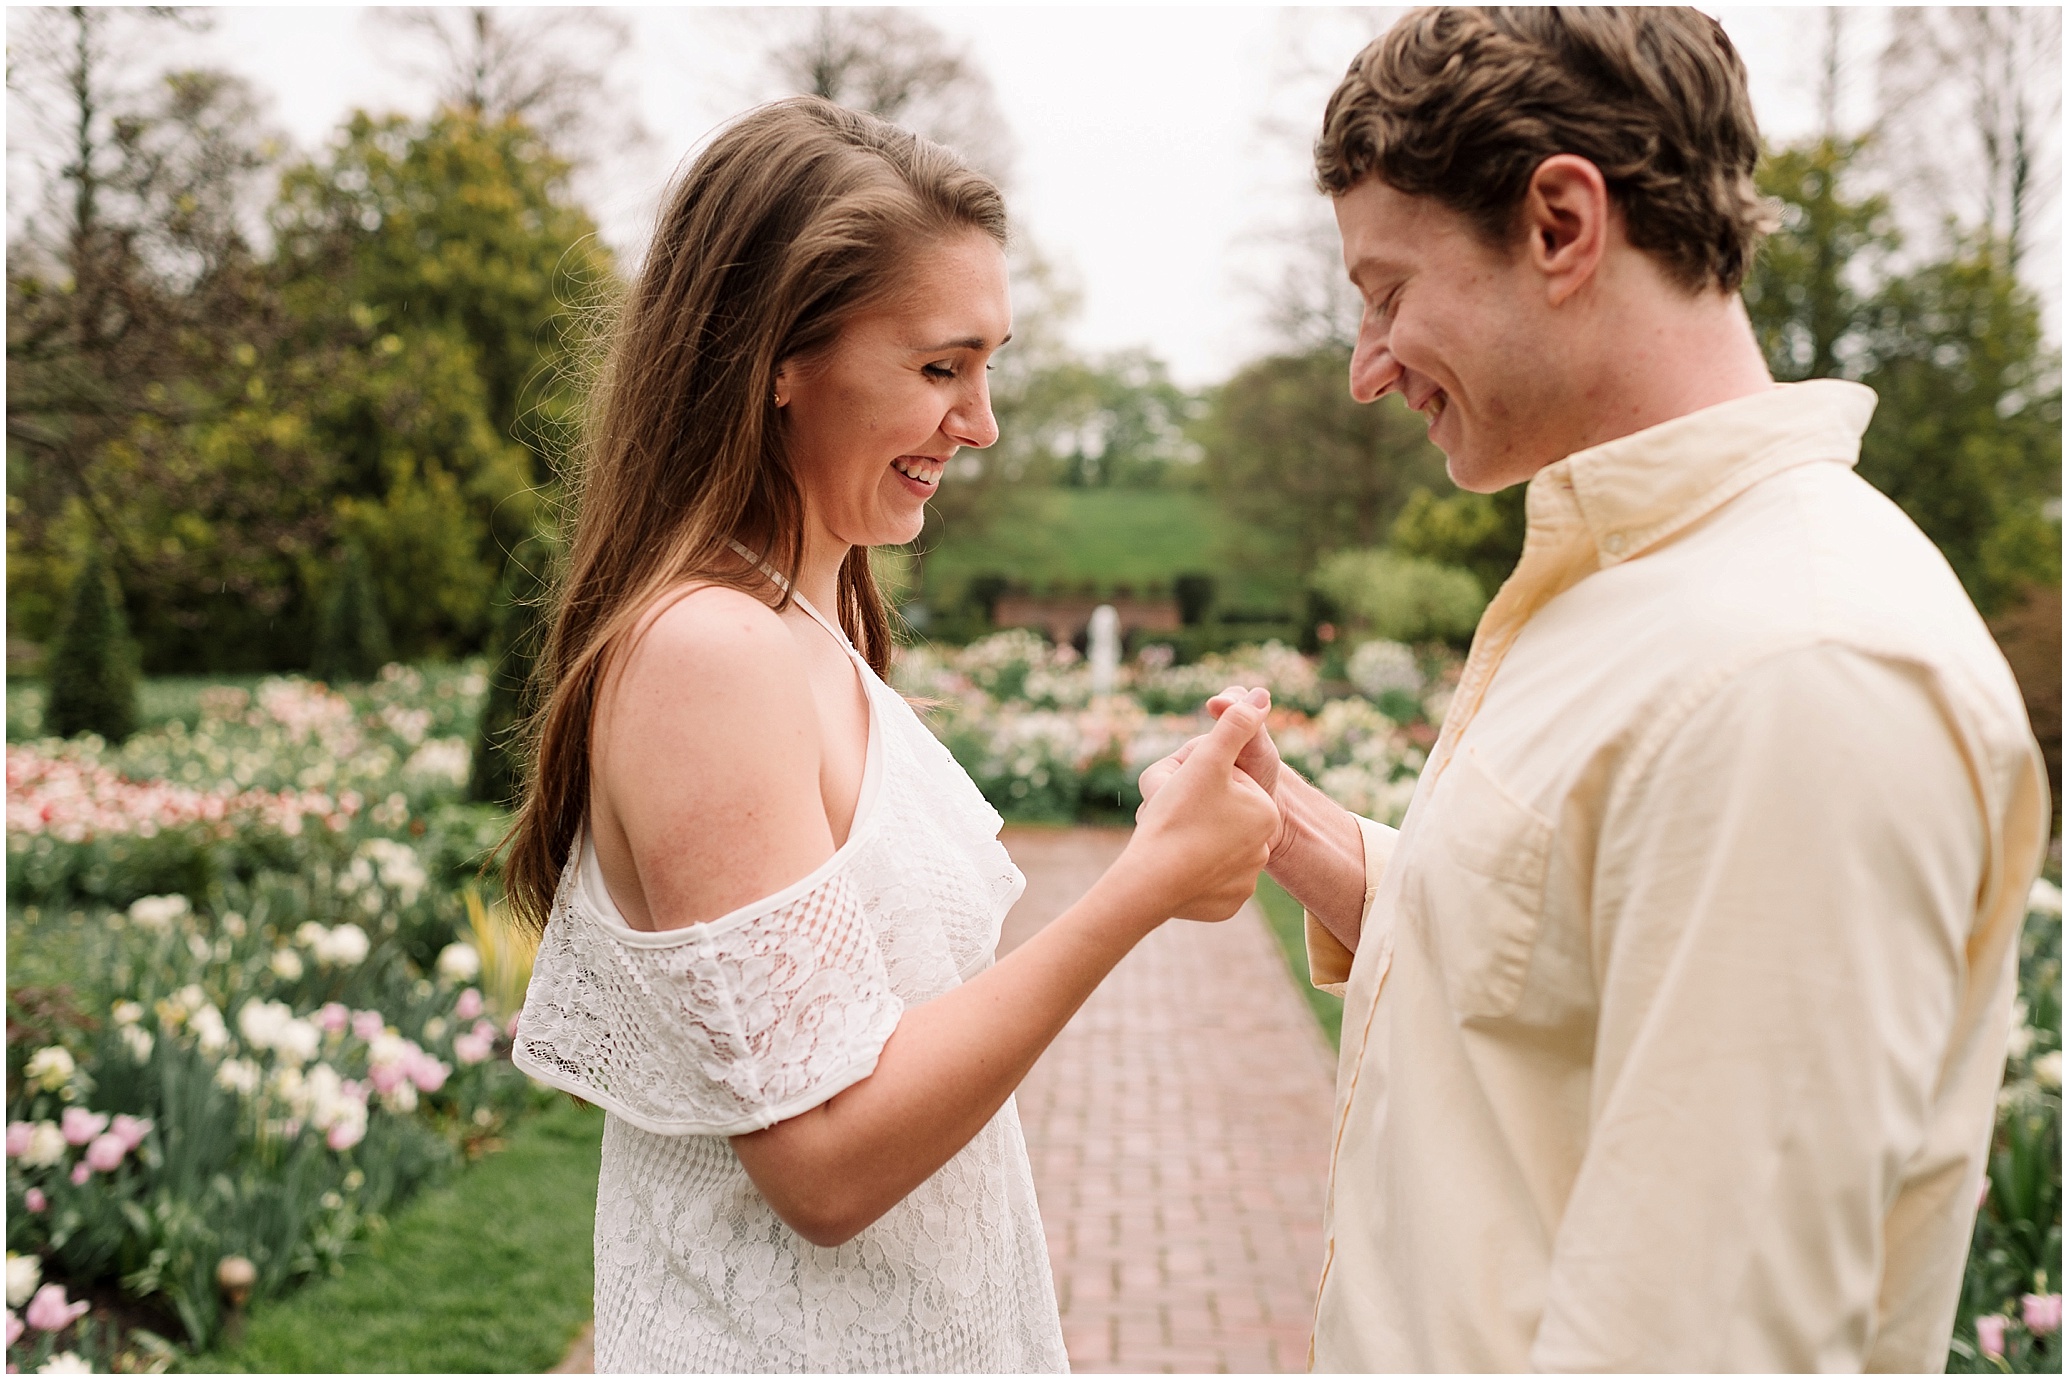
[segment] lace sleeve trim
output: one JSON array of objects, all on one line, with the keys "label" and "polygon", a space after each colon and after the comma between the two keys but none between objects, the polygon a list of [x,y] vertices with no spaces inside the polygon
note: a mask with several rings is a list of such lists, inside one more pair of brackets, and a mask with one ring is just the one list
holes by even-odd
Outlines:
[{"label": "lace sleeve trim", "polygon": [[569,865],[537,956],[512,1055],[518,1066],[541,1081],[604,1107],[640,1129],[663,1135],[735,1135],[758,1130],[814,1107],[870,1074],[904,1007],[889,985],[882,954],[843,868],[825,869],[769,899],[707,923],[654,935],[631,930],[590,903],[581,884],[582,852]]}]

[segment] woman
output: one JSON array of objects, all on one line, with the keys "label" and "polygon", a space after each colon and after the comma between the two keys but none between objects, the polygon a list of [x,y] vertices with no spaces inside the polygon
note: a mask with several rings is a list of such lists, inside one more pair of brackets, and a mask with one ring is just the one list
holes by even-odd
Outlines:
[{"label": "woman", "polygon": [[955,450],[993,442],[986,363],[1009,332],[1002,203],[994,187],[940,148],[871,118],[805,98],[757,109],[724,131],[675,189],[624,315],[592,418],[573,551],[547,654],[536,769],[511,840],[512,906],[544,933],[516,1044],[522,1068],[607,1110],[596,1227],[596,1359],[602,1370],[1056,1371],[1068,1368],[1012,1089],[1104,974],[1167,915],[1223,919],[1247,897],[1278,819],[1269,799],[1231,764],[1263,716],[1244,703],[1160,790],[1120,862],[1077,905],[996,965],[998,926],[1025,883],[996,838],[1000,819],[883,677],[892,647],[867,548],[911,540]]}]

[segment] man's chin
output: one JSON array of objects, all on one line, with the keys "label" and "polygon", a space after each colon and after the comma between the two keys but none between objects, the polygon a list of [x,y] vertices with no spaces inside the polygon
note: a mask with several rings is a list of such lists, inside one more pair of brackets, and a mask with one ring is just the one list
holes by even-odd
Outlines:
[{"label": "man's chin", "polygon": [[1528,481],[1548,460],[1532,460],[1509,453],[1498,456],[1488,456],[1468,446],[1461,446],[1455,452],[1445,450],[1447,474],[1456,487],[1467,492],[1491,494]]}]

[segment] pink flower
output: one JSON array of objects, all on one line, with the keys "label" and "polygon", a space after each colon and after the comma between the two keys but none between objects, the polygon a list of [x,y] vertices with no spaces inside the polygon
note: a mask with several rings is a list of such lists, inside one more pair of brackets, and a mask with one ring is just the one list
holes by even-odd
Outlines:
[{"label": "pink flower", "polygon": [[19,1158],[27,1151],[34,1128],[32,1123],[24,1121],[16,1121],[8,1123],[6,1131],[6,1154],[8,1158]]},{"label": "pink flower", "polygon": [[2005,1332],[2008,1318],[2000,1314],[1979,1316],[1974,1320],[1978,1347],[1984,1356],[1993,1359],[2002,1359],[2005,1348]]},{"label": "pink flower", "polygon": [[49,1282],[38,1289],[25,1310],[25,1318],[28,1326],[44,1332],[56,1332],[62,1330],[88,1311],[89,1304],[83,1301],[72,1303],[67,1301],[65,1286]]},{"label": "pink flower", "polygon": [[479,990],[471,987],[464,990],[458,997],[454,1011],[455,1017],[461,1021],[473,1020],[480,1016],[485,1006]]},{"label": "pink flower", "polygon": [[341,1152],[354,1146],[363,1138],[365,1129],[363,1123],[356,1119],[344,1119],[333,1125],[326,1136],[326,1142],[333,1151]]},{"label": "pink flower", "polygon": [[26,1190],[24,1196],[24,1202],[26,1209],[32,1213],[40,1213],[46,1210],[48,1206],[48,1201],[46,1196],[40,1188],[31,1187]]},{"label": "pink flower", "polygon": [[372,1067],[369,1072],[369,1080],[376,1091],[383,1095],[391,1093],[405,1081],[406,1075],[401,1064],[379,1064]]},{"label": "pink flower", "polygon": [[84,1186],[88,1181],[92,1172],[91,1166],[83,1159],[74,1165],[69,1177],[72,1184],[76,1186]]},{"label": "pink flower", "polygon": [[75,1147],[84,1145],[105,1130],[110,1120],[106,1114],[94,1113],[78,1107],[71,1107],[64,1110],[61,1119],[60,1128],[67,1143]]},{"label": "pink flower", "polygon": [[118,1113],[113,1119],[111,1133],[122,1141],[125,1152],[134,1152],[148,1135],[153,1125],[152,1121]]},{"label": "pink flower", "polygon": [[384,1019],[378,1011],[367,1010],[354,1013],[351,1019],[352,1032],[363,1040],[370,1042],[380,1036],[385,1028]]},{"label": "pink flower", "polygon": [[464,1067],[486,1061],[492,1053],[494,1036],[492,1029],[485,1037],[478,1030],[455,1037],[453,1047],[456,1061]]},{"label": "pink flower", "polygon": [[2026,1328],[2036,1336],[2045,1337],[2057,1332],[2061,1328],[2063,1303],[2062,1295],[2055,1293],[2046,1295],[2028,1294],[2022,1297],[2022,1317]]},{"label": "pink flower", "polygon": [[408,1064],[408,1075],[419,1091],[426,1093],[436,1093],[443,1085],[450,1073],[449,1067],[439,1060],[419,1050]]},{"label": "pink flower", "polygon": [[7,1309],[6,1314],[6,1346],[11,1348],[20,1338],[25,1330],[25,1325],[17,1316],[12,1309]]},{"label": "pink flower", "polygon": [[351,1019],[349,1009],[341,1003],[330,1002],[323,1005],[315,1015],[316,1023],[326,1032],[333,1035],[341,1034],[348,1028]]},{"label": "pink flower", "polygon": [[120,1135],[110,1133],[97,1136],[88,1147],[84,1158],[87,1165],[94,1171],[108,1173],[117,1169],[128,1152],[129,1147]]}]

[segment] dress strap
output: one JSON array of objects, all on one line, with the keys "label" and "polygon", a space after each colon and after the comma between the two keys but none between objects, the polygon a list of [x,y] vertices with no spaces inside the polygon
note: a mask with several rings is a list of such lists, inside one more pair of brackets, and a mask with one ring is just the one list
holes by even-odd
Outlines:
[{"label": "dress strap", "polygon": [[731,539],[728,543],[734,552],[753,564],[766,576],[778,585],[805,613],[822,627],[855,657],[860,660],[860,654],[843,628],[825,616],[800,592],[795,589],[790,580],[770,566],[766,560],[736,539]]}]

